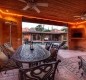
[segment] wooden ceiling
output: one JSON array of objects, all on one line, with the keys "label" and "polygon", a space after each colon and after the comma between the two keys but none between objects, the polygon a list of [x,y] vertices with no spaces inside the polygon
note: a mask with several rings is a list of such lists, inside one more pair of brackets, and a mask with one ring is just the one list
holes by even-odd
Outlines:
[{"label": "wooden ceiling", "polygon": [[41,12],[39,13],[38,13],[34,10],[30,8],[28,10],[24,11],[21,9],[24,8],[26,5],[26,3],[21,2],[18,0],[0,0],[0,9],[10,10],[8,11],[11,12],[12,12],[25,15],[30,16],[41,18],[46,19],[52,20],[65,23],[66,22],[75,22],[84,21],[80,19],[76,19],[74,16],[79,16],[85,13],[86,11],[86,0],[35,0],[38,2],[44,3],[48,3],[48,7],[45,7],[37,6]]}]

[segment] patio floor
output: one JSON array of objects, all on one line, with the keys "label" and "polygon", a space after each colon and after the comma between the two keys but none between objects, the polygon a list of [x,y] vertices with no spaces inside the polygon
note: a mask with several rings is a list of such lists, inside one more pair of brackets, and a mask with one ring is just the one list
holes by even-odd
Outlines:
[{"label": "patio floor", "polygon": [[[83,77],[82,78],[80,73],[82,72],[78,69],[78,64],[79,58],[78,60],[77,56],[81,56],[85,58],[83,59],[86,59],[86,52],[79,51],[67,50],[60,50],[58,53],[58,58],[61,59],[61,62],[58,67],[59,72],[56,72],[55,79],[56,80],[86,80],[86,78],[85,76]],[[4,70],[2,73],[1,71],[0,76],[0,80],[19,80],[18,75],[18,69],[12,69],[14,70],[10,70],[6,72],[6,75]]]},{"label": "patio floor", "polygon": [[59,50],[58,54],[61,58],[65,59],[63,58],[68,58],[80,56],[86,55],[86,52],[84,51],[72,50]]},{"label": "patio floor", "polygon": [[80,61],[78,58],[78,56],[82,56],[86,61],[86,52],[81,51],[69,50],[61,50],[58,52],[58,56],[60,57],[57,57],[61,59],[61,64],[60,62],[58,69],[59,67],[59,73],[56,73],[56,75],[55,80],[86,80],[86,76],[85,78],[86,75],[85,74],[82,78],[81,74],[82,70],[79,70],[78,62]]}]

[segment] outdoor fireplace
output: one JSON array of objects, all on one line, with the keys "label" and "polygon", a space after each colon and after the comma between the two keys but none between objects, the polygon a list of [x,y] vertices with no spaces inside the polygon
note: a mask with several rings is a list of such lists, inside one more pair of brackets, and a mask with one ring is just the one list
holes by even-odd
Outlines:
[{"label": "outdoor fireplace", "polygon": [[71,28],[70,38],[71,40],[71,49],[83,51],[86,50],[83,48],[85,48],[84,44],[86,32],[85,34],[85,28],[83,27],[77,27],[75,28]]},{"label": "outdoor fireplace", "polygon": [[85,34],[84,28],[74,28],[76,29],[71,29],[71,38],[74,39],[83,39]]}]

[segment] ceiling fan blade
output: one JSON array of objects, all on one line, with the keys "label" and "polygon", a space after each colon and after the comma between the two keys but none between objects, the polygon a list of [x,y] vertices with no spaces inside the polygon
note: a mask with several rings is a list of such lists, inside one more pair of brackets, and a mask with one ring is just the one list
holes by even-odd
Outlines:
[{"label": "ceiling fan blade", "polygon": [[18,0],[25,3],[27,2],[24,0]]},{"label": "ceiling fan blade", "polygon": [[31,7],[34,9],[39,13],[40,13],[40,10],[35,6]]},{"label": "ceiling fan blade", "polygon": [[35,3],[39,6],[41,6],[48,7],[48,3]]},{"label": "ceiling fan blade", "polygon": [[24,7],[23,10],[26,10],[31,7],[28,5]]}]

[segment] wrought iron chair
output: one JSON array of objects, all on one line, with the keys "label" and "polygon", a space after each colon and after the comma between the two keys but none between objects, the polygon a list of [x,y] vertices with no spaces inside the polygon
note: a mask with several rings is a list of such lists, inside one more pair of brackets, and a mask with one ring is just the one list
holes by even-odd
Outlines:
[{"label": "wrought iron chair", "polygon": [[61,47],[67,42],[65,41],[64,41],[58,45],[52,44],[54,43],[48,44],[49,45],[45,48],[50,51],[51,55],[49,58],[49,60],[46,60],[50,62],[51,61],[56,61],[57,59],[58,52]]},{"label": "wrought iron chair", "polygon": [[55,45],[54,47],[53,43],[50,49],[51,56],[50,57],[50,61],[56,61],[57,59],[58,48],[59,47]]},{"label": "wrought iron chair", "polygon": [[52,44],[53,43],[47,42],[45,46],[45,49],[49,51]]},{"label": "wrought iron chair", "polygon": [[0,45],[0,50],[9,58],[11,57],[10,53],[11,54],[9,51],[9,49],[8,51],[4,45]]},{"label": "wrought iron chair", "polygon": [[47,62],[56,61],[57,57],[58,47],[58,45],[54,45],[53,43],[46,43],[45,49],[49,51],[50,51],[51,55],[45,62]]},{"label": "wrought iron chair", "polygon": [[57,66],[60,61],[60,60],[57,61],[48,63],[37,66],[32,68],[26,69],[21,69],[23,68],[19,69],[20,76],[19,77],[20,80],[54,80],[55,72],[57,68]]},{"label": "wrought iron chair", "polygon": [[62,41],[58,47],[58,50],[63,46],[65,45],[66,41],[63,41],[63,43]]},{"label": "wrought iron chair", "polygon": [[4,43],[4,46],[6,49],[10,54],[11,56],[15,51],[12,46],[12,44],[11,46],[9,42],[6,43]]},{"label": "wrought iron chair", "polygon": [[2,44],[1,46],[0,44],[0,71],[6,71],[11,69],[18,68],[18,67],[14,61],[10,58],[9,53]]},{"label": "wrought iron chair", "polygon": [[81,74],[83,77],[83,73],[85,73],[86,75],[86,61],[80,56],[77,57],[80,59],[80,62],[78,62],[79,66],[80,67],[78,68],[83,70]]}]

